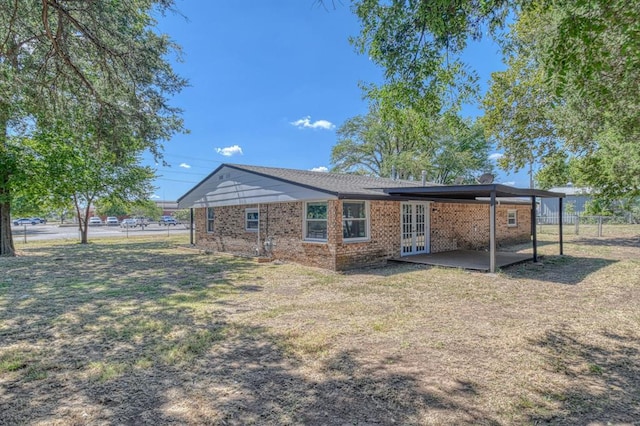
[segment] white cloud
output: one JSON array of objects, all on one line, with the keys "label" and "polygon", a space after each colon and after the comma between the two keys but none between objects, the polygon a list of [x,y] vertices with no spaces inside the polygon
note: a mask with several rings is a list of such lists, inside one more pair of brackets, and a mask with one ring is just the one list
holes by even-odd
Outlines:
[{"label": "white cloud", "polygon": [[490,154],[489,157],[490,160],[497,160],[503,157],[503,154],[501,153],[492,153],[494,154]]},{"label": "white cloud", "polygon": [[187,169],[190,169],[191,167],[190,165],[185,163],[181,163],[179,166],[179,167]]},{"label": "white cloud", "polygon": [[305,128],[318,129],[331,130],[335,128],[334,124],[326,120],[318,120],[311,123],[311,117],[307,116],[296,121],[289,123],[292,125],[299,128]]},{"label": "white cloud", "polygon": [[502,182],[503,185],[511,186],[515,186],[516,184],[516,182],[514,181],[510,181],[506,182]]},{"label": "white cloud", "polygon": [[219,154],[228,157],[238,154],[240,155],[244,154],[241,147],[237,145],[221,148],[215,148],[215,151]]},{"label": "white cloud", "polygon": [[310,171],[321,172],[328,172],[328,168],[324,166],[318,166],[320,167],[315,167],[311,169],[310,170]]},{"label": "white cloud", "polygon": [[161,199],[159,198],[161,197],[156,194],[152,194],[150,197],[150,199]]}]

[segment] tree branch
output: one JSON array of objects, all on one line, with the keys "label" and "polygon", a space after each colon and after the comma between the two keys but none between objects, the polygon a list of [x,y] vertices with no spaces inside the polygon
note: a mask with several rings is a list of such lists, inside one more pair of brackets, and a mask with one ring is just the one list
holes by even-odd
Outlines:
[{"label": "tree branch", "polygon": [[42,0],[43,9],[42,10],[42,20],[46,36],[51,42],[54,50],[59,58],[60,57],[80,80],[85,87],[100,101],[100,96],[87,78],[73,62],[71,59],[61,48],[56,37],[52,33],[49,24],[49,6],[50,4],[55,7],[59,11],[60,9],[55,2],[51,2],[47,0]]}]

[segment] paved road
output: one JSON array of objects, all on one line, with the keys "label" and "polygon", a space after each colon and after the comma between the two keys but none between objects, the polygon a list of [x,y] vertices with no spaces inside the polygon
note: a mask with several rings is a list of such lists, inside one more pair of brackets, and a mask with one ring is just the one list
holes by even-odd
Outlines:
[{"label": "paved road", "polygon": [[[25,232],[27,241],[60,239],[72,239],[79,240],[80,236],[77,226],[61,226],[54,224],[39,224],[35,225],[28,225],[12,226],[12,230],[14,241],[19,242],[24,242]],[[119,226],[90,226],[88,232],[89,240],[93,237],[111,237],[131,235],[157,235],[161,233],[174,235],[175,234],[188,234],[189,232],[185,225],[168,226],[160,226],[156,224],[150,224],[143,230],[140,228],[122,228]]]}]

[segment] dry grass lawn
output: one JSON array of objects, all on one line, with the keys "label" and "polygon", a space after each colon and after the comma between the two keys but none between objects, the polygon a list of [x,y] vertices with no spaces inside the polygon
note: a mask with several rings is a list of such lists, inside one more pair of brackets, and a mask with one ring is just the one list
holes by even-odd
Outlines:
[{"label": "dry grass lawn", "polygon": [[22,245],[19,258],[0,258],[0,424],[60,425],[155,424],[488,424],[640,424],[640,228],[627,229],[621,235],[604,238],[572,237],[565,245],[565,257],[557,257],[557,245],[541,240],[542,263],[518,265],[493,274],[405,265],[395,265],[340,274],[293,264],[260,264],[248,259],[205,254],[182,248],[183,240],[101,240],[84,247],[67,241]]}]

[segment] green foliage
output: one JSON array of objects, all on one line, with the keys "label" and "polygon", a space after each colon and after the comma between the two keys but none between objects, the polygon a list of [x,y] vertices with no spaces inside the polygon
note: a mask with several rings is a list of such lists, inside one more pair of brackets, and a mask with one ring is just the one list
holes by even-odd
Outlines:
[{"label": "green foliage", "polygon": [[[38,167],[22,167],[32,160],[42,161],[19,141],[33,128],[45,133],[54,133],[62,122],[73,137],[78,154],[62,148],[60,161],[53,163],[57,147],[45,147],[42,139],[37,154],[47,156],[49,177],[65,174],[69,169],[79,171],[78,177],[72,185],[93,180],[91,171],[80,171],[76,162],[65,166],[63,159],[80,158],[91,152],[97,152],[96,162],[120,168],[120,176],[131,163],[130,158],[146,149],[157,157],[161,155],[162,142],[183,129],[180,110],[170,106],[168,99],[186,86],[186,81],[174,73],[167,58],[170,53],[180,53],[178,47],[166,35],[156,32],[155,15],[173,9],[173,0],[76,1],[72,0],[41,1],[26,0],[0,2],[0,255],[13,255],[10,230],[2,228],[8,219],[12,202],[36,193],[45,180],[38,175],[31,175]],[[61,196],[73,192],[67,179],[56,182],[50,193],[52,200],[26,199],[25,204],[40,202],[68,204],[69,199]],[[137,167],[129,170],[130,178],[142,180],[148,172]]]},{"label": "green foliage", "polygon": [[156,204],[153,200],[146,199],[142,200],[138,200],[131,204],[128,209],[128,215],[135,217],[143,217],[148,218],[152,220],[157,220],[162,214],[162,208]]},{"label": "green foliage", "polygon": [[96,212],[98,216],[113,216],[117,217],[127,215],[128,211],[127,205],[119,200],[105,199],[101,199],[96,201],[95,205],[96,207]]},{"label": "green foliage", "polygon": [[610,201],[597,198],[587,201],[585,205],[584,215],[589,216],[610,216],[614,214],[614,209]]},{"label": "green foliage", "polygon": [[508,70],[493,73],[490,84],[490,89],[483,100],[484,114],[482,121],[488,136],[497,142],[497,148],[503,150],[504,154],[499,163],[503,169],[519,170],[540,158],[557,153],[557,138],[556,129],[553,124],[554,100],[545,84],[545,74],[538,66],[527,41],[537,37],[530,30],[529,25],[537,27],[542,24],[539,15],[520,16],[519,21],[511,27],[511,37],[517,37],[520,43],[513,42],[512,49],[519,49],[519,54],[509,54],[507,58]]},{"label": "green foliage", "polygon": [[33,175],[28,184],[20,193],[49,200],[49,206],[65,208],[72,199],[79,219],[84,242],[86,242],[86,223],[90,208],[96,200],[100,200],[101,213],[111,215],[123,214],[126,205],[135,201],[147,199],[153,188],[150,184],[155,174],[151,168],[138,165],[139,160],[137,152],[121,153],[117,155],[105,147],[91,135],[79,136],[63,124],[59,124],[53,131],[39,131],[33,139],[22,139],[20,145],[31,159],[30,168]]},{"label": "green foliage", "polygon": [[507,0],[464,1],[438,0],[423,1],[415,0],[395,0],[391,1],[375,0],[355,0],[353,8],[362,25],[360,34],[351,40],[359,53],[364,54],[383,68],[387,84],[381,89],[370,87],[367,95],[373,99],[383,100],[382,108],[410,107],[425,113],[439,113],[443,111],[454,110],[467,100],[476,95],[478,90],[476,73],[465,65],[460,56],[470,39],[479,39],[486,26],[493,30],[503,23],[509,9]]},{"label": "green foliage", "polygon": [[[383,68],[386,82],[382,87],[366,86],[366,95],[379,106],[381,117],[397,123],[397,116],[408,107],[430,117],[456,111],[462,103],[472,100],[477,93],[475,74],[460,58],[470,39],[478,40],[483,33],[491,35],[503,43],[508,70],[493,74],[491,88],[484,101],[485,115],[483,123],[487,133],[504,153],[499,165],[506,170],[518,170],[540,160],[543,170],[538,174],[544,185],[562,181],[561,176],[571,175],[608,197],[634,197],[640,194],[640,84],[640,8],[637,1],[609,0],[558,1],[552,0],[484,1],[466,0],[359,0],[353,2],[354,11],[361,20],[361,33],[351,41],[359,52],[366,55]],[[564,172],[558,159],[559,153],[567,156]],[[504,25],[509,13],[515,23],[505,30]]]},{"label": "green foliage", "polygon": [[640,88],[637,82],[640,77],[640,38],[633,36],[639,30],[640,8],[629,8],[628,2],[595,0],[559,3],[541,0],[532,3],[522,11],[507,40],[508,70],[493,75],[491,88],[484,101],[485,111],[484,123],[488,133],[505,153],[500,165],[507,169],[518,169],[528,162],[539,159],[542,167],[537,177],[543,187],[564,184],[569,181],[593,188],[604,199],[634,198],[640,194],[640,119]]},{"label": "green foliage", "polygon": [[173,217],[180,222],[187,223],[189,223],[191,216],[190,209],[181,209],[179,210],[178,210],[173,213]]},{"label": "green foliage", "polygon": [[543,159],[543,167],[536,173],[535,178],[538,187],[542,189],[549,189],[558,186],[563,186],[569,182],[573,182],[574,180],[571,176],[570,166],[567,154],[563,152],[558,152]]},{"label": "green foliage", "polygon": [[451,183],[458,178],[468,181],[473,181],[475,176],[492,170],[492,164],[488,159],[489,145],[484,137],[483,129],[476,123],[472,123],[450,114],[443,116],[425,116],[411,109],[397,110],[391,118],[385,119],[377,108],[373,108],[368,115],[355,117],[344,123],[338,130],[338,143],[333,147],[331,159],[335,171],[348,172],[390,177],[394,169],[398,178],[420,180],[425,170],[428,182]]}]

